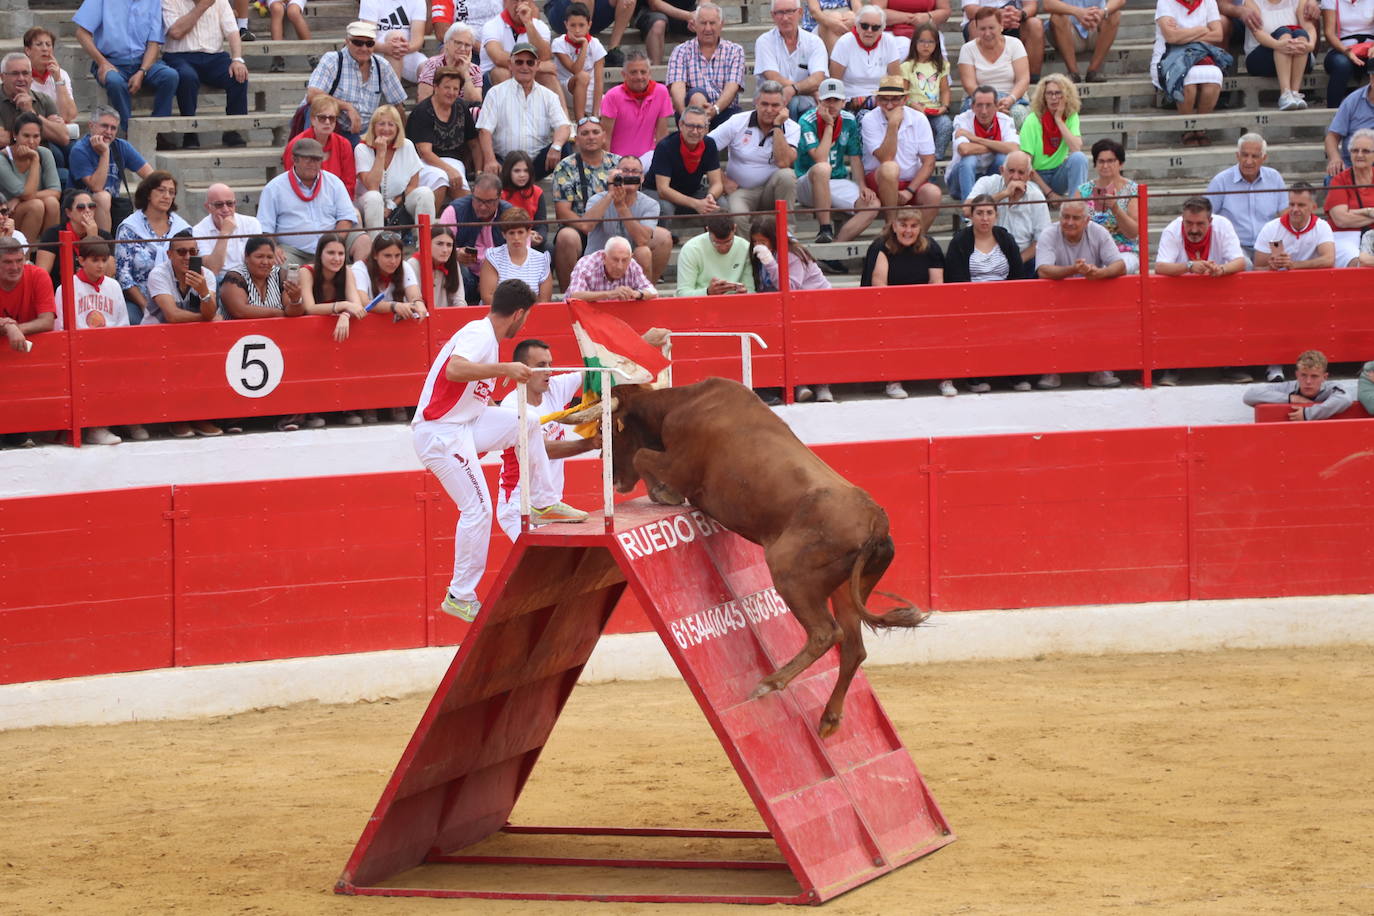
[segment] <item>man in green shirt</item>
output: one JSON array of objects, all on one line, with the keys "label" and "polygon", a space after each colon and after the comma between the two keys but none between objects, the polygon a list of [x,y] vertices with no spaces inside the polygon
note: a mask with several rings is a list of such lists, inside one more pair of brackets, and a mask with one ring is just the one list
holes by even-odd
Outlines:
[{"label": "man in green shirt", "polygon": [[[862,145],[858,122],[850,112],[844,111],[845,89],[843,82],[834,78],[823,80],[818,91],[819,107],[803,114],[800,120],[800,140],[794,168],[798,176],[796,188],[798,206],[805,208],[816,208],[820,229],[814,243],[822,244],[836,240],[849,241],[861,234],[875,218],[879,202],[875,192],[854,178],[863,176]],[[832,205],[854,213],[835,235],[833,228]]]},{"label": "man in green shirt", "polygon": [[736,235],[734,220],[724,215],[714,215],[707,220],[707,231],[687,241],[680,250],[677,265],[677,296],[712,296],[736,293],[755,293],[755,284],[748,254],[749,246],[747,240]]}]

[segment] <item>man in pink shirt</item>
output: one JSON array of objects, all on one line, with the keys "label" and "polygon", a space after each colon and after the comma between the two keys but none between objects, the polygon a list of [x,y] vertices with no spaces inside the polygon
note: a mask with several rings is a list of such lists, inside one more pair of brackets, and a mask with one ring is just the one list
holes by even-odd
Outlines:
[{"label": "man in pink shirt", "polygon": [[622,73],[624,83],[606,93],[602,101],[601,124],[609,142],[609,150],[618,156],[630,155],[642,157],[673,129],[673,109],[670,94],[665,86],[650,79],[649,60],[642,50],[628,53]]}]

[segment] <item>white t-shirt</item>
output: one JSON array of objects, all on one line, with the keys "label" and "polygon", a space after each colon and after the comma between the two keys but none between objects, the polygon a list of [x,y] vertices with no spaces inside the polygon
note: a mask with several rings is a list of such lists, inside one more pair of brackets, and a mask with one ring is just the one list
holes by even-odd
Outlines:
[{"label": "white t-shirt", "polygon": [[[118,281],[112,277],[104,277],[98,287],[85,282],[76,274],[73,278],[75,297],[75,317],[77,329],[129,326],[129,319],[124,297]],[[64,290],[59,286],[55,294],[56,309],[55,330],[64,330],[62,301]]]},{"label": "white t-shirt", "polygon": [[[1339,33],[1341,37],[1363,34],[1374,34],[1374,0],[1320,0],[1320,10],[1337,12],[1339,23]],[[1262,9],[1265,4],[1262,0],[1260,4]]]},{"label": "white t-shirt", "polygon": [[[155,301],[158,295],[170,295],[174,302],[179,304],[184,300],[175,279],[170,261],[164,257],[154,268],[148,277],[148,290],[151,300],[146,308],[141,325],[148,325],[165,323],[162,307]],[[216,280],[210,271],[202,269],[202,274],[208,286],[208,292],[212,295],[216,294],[217,286]]]},{"label": "white t-shirt", "polygon": [[911,40],[883,32],[876,46],[871,50],[865,50],[860,47],[852,32],[840,37],[836,42],[830,58],[832,62],[845,67],[843,81],[848,98],[859,98],[875,94],[881,77],[887,75],[889,64],[903,60],[907,55]]},{"label": "white t-shirt", "polygon": [[[898,130],[896,158],[899,168],[899,178],[904,183],[914,178],[921,165],[921,155],[935,155],[932,131],[924,114],[904,106],[902,123]],[[863,152],[863,163],[866,173],[871,174],[877,170],[879,164],[873,153],[883,142],[887,128],[887,120],[881,110],[874,110],[867,115],[861,124],[861,133]]]},{"label": "white t-shirt", "polygon": [[[482,49],[480,64],[484,77],[495,65],[485,50],[488,43],[496,40],[508,54],[517,42],[513,31],[500,16],[499,12],[483,25],[479,43]],[[534,30],[548,42],[551,38],[551,33],[548,25],[542,19],[537,19],[532,22]]]},{"label": "white t-shirt", "polygon": [[499,361],[499,343],[490,320],[484,317],[465,324],[443,347],[429,370],[419,401],[412,425],[428,422],[469,423],[476,419],[487,405],[495,388],[494,377],[462,383],[447,380],[445,370],[451,356],[456,354],[473,363],[495,363]]},{"label": "white t-shirt", "polygon": [[[755,117],[755,111],[741,111],[728,119],[709,134],[720,151],[730,150],[725,173],[741,187],[750,189],[762,186],[777,170],[770,131],[766,134],[755,124],[751,124]],[[785,139],[794,149],[800,141],[800,129],[798,123],[788,118],[784,126]]]},{"label": "white t-shirt", "polygon": [[[1256,0],[1261,16],[1261,30],[1263,34],[1270,35],[1278,28],[1289,25],[1300,24],[1299,11],[1300,7],[1306,0],[1281,0],[1277,3],[1272,3],[1267,0]],[[1260,44],[1253,31],[1246,27],[1245,31],[1243,52],[1247,55]],[[1345,11],[1341,10],[1341,16],[1343,26],[1345,22]],[[1374,8],[1374,0],[1370,0],[1370,5]],[[1349,8],[1351,4],[1347,2],[1345,7]]]},{"label": "white t-shirt", "polygon": [[799,82],[809,78],[812,73],[819,72],[829,75],[828,58],[823,40],[812,32],[799,28],[796,51],[789,51],[778,29],[774,28],[760,35],[755,44],[755,75],[761,77],[766,71],[773,71],[794,82]]},{"label": "white t-shirt", "polygon": [[[951,159],[947,171],[951,173],[963,156],[961,152],[962,145],[973,142],[956,134],[961,129],[975,135],[975,114],[971,109],[958,114],[953,121],[952,128],[955,133],[953,142]],[[1019,136],[1012,118],[999,110],[994,114],[1001,130],[1001,141],[1019,145]],[[980,166],[988,164],[994,153],[979,154]]]},{"label": "white t-shirt", "polygon": [[1178,28],[1185,29],[1204,27],[1210,22],[1222,19],[1215,0],[1204,0],[1194,11],[1190,12],[1176,0],[1157,0],[1155,16],[1156,26],[1156,33],[1149,73],[1153,82],[1158,86],[1158,64],[1165,52],[1166,44],[1162,31],[1158,27],[1158,20],[1162,18],[1172,18]]},{"label": "white t-shirt", "polygon": [[427,22],[429,15],[429,5],[423,0],[360,0],[358,20],[373,22],[377,25],[377,45],[385,43],[388,31],[400,30],[409,41],[413,22]]},{"label": "white t-shirt", "polygon": [[1004,36],[1004,45],[1002,53],[996,60],[989,62],[979,49],[976,40],[968,40],[961,46],[958,59],[958,65],[971,65],[974,69],[977,84],[990,86],[1001,93],[1010,93],[1015,84],[1014,61],[1028,57],[1024,45],[1019,39],[1011,36]]},{"label": "white t-shirt", "polygon": [[[212,216],[208,215],[193,227],[193,233],[197,238],[200,256],[204,258],[210,255],[216,246],[219,232],[215,227]],[[247,238],[242,237],[227,239],[224,262],[219,272],[221,276],[231,269],[242,266]],[[259,234],[263,231],[260,221],[255,217],[235,212],[235,224],[234,235],[250,236]]]},{"label": "white t-shirt", "polygon": [[[423,164],[411,140],[407,139],[395,151],[390,164],[385,168],[380,189],[384,198],[391,200],[403,194],[411,179],[420,172]],[[370,171],[376,160],[375,149],[361,142],[354,147],[356,171],[359,175]],[[368,192],[360,180],[356,186],[357,198]]]},{"label": "white t-shirt", "polygon": [[[582,385],[582,374],[575,372],[556,374],[550,378],[548,390],[539,403],[529,403],[527,409],[533,414],[540,415],[561,410],[572,398]],[[503,452],[498,491],[500,500],[515,499],[519,478],[519,467],[516,449],[512,446]],[[566,440],[570,433],[570,426],[555,420],[542,424],[542,435],[546,442],[556,442]],[[562,493],[564,486],[564,459],[551,459],[549,463],[550,469],[550,480],[558,493]],[[518,396],[516,391],[512,391],[500,403],[501,407],[518,412]]]},{"label": "white t-shirt", "polygon": [[[353,274],[356,286],[365,304],[377,295],[382,290],[374,289],[366,261],[362,260],[356,260],[349,266]],[[418,277],[410,260],[402,263],[403,277],[403,287],[419,286]],[[389,292],[385,298],[391,298]]]},{"label": "white t-shirt", "polygon": [[[586,113],[590,114],[595,101],[595,81],[593,76],[595,63],[606,57],[606,51],[600,40],[591,35],[583,69],[589,76],[586,97]],[[578,51],[567,42],[565,35],[560,35],[551,42],[551,51],[555,54],[565,54],[575,61]],[[562,86],[570,92],[569,83],[573,75],[572,71],[566,69],[556,55],[554,59],[557,78]]]},{"label": "white t-shirt", "polygon": [[[1204,259],[1222,264],[1244,256],[1240,241],[1232,223],[1225,216],[1213,215],[1210,254]],[[1162,231],[1155,264],[1186,264],[1190,260],[1185,250],[1181,216],[1176,218]]]},{"label": "white t-shirt", "polygon": [[1296,236],[1282,225],[1281,219],[1272,220],[1264,225],[1256,235],[1255,251],[1273,252],[1273,241],[1281,242],[1284,249],[1294,261],[1310,260],[1316,256],[1318,247],[1324,243],[1334,243],[1334,236],[1331,227],[1325,220],[1314,216],[1317,226]]}]

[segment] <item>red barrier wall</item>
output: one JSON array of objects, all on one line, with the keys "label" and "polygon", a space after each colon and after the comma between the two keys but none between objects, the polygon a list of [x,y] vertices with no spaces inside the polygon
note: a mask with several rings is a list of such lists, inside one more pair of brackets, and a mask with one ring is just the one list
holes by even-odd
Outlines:
[{"label": "red barrier wall", "polygon": [[[939,610],[1374,592],[1374,540],[1365,535],[1374,505],[1374,420],[1014,435],[825,445],[816,449],[837,471],[867,489],[888,511],[898,556],[882,587]],[[138,489],[8,500],[0,510],[0,683],[170,666],[449,644],[461,638],[465,625],[436,611],[451,571],[455,510],[427,472],[400,473]],[[567,464],[567,499],[588,508],[600,505],[599,469],[594,461]],[[639,606],[624,601],[613,617],[613,632],[643,631],[649,626]],[[485,590],[511,548],[498,531],[493,537]]]}]

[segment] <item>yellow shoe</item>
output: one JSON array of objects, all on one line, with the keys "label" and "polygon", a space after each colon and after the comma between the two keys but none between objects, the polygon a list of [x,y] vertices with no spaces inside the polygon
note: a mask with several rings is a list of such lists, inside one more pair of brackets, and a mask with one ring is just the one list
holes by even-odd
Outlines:
[{"label": "yellow shoe", "polygon": [[466,601],[457,599],[447,592],[445,598],[440,608],[441,612],[470,623],[474,621],[480,609],[480,603],[475,600]]},{"label": "yellow shoe", "polygon": [[532,509],[533,520],[540,524],[553,523],[575,523],[580,522],[588,518],[588,513],[570,506],[562,502],[559,502],[546,507]]}]

